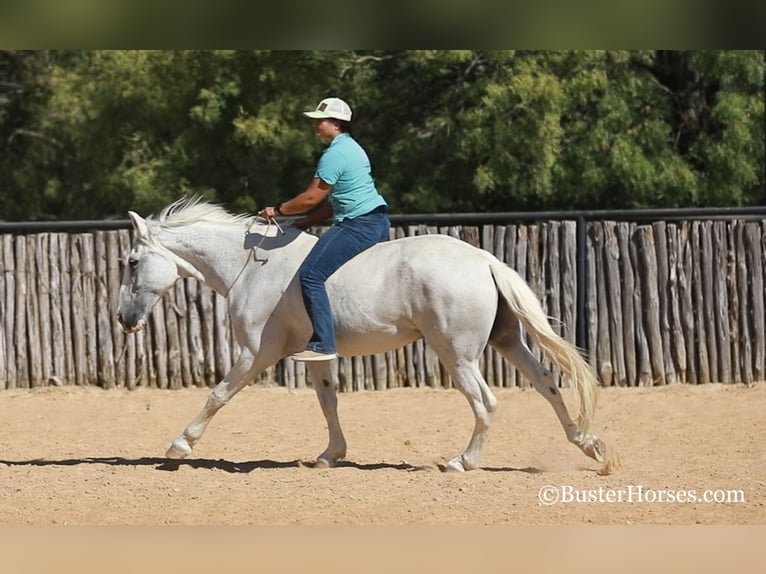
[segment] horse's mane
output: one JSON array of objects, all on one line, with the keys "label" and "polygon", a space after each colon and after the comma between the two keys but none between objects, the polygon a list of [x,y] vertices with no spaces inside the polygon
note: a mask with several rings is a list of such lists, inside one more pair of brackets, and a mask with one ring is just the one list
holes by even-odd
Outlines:
[{"label": "horse's mane", "polygon": [[254,216],[247,214],[232,214],[219,205],[204,201],[199,197],[183,197],[167,206],[156,216],[147,217],[147,224],[151,226],[157,226],[165,228],[178,227],[200,222],[237,224],[248,221]]}]

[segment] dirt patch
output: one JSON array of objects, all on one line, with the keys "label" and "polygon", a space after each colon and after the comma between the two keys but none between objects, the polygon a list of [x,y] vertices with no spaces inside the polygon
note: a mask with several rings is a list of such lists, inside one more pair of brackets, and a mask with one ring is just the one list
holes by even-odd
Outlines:
[{"label": "dirt patch", "polygon": [[619,449],[622,465],[616,475],[598,476],[599,465],[568,443],[549,404],[532,390],[497,390],[500,405],[479,470],[463,474],[444,474],[435,464],[462,451],[474,424],[467,402],[457,391],[410,389],[340,394],[340,416],[349,446],[348,461],[336,469],[316,470],[305,465],[326,446],[326,427],[313,391],[249,386],[215,417],[190,460],[171,465],[162,457],[168,445],[202,407],[209,389],[113,391],[69,387],[0,392],[0,524],[91,524],[95,525],[226,524],[762,524],[766,522],[766,424],[766,382],[751,386],[719,384],[602,390],[594,431]]}]

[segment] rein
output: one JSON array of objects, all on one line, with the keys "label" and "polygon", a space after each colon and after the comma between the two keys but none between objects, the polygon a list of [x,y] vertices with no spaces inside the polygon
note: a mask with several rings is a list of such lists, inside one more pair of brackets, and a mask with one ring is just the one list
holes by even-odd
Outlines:
[{"label": "rein", "polygon": [[[283,229],[275,219],[263,218],[259,219],[265,219],[267,223],[266,228],[261,239],[258,244],[250,248],[250,253],[247,257],[241,269],[229,287],[224,297],[227,298],[231,291],[238,281],[250,261],[251,255],[253,260],[257,262],[256,250],[260,248],[265,240],[268,236],[268,232],[273,222],[277,229],[282,235],[286,235]],[[256,219],[255,217],[250,223],[245,232],[245,237],[251,233],[252,226]]]}]

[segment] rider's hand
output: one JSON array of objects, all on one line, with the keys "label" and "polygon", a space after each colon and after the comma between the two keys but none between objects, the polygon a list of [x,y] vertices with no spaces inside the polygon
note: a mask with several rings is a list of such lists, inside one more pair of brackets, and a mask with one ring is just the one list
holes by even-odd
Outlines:
[{"label": "rider's hand", "polygon": [[258,215],[268,220],[274,219],[278,214],[275,207],[269,206],[259,210]]}]

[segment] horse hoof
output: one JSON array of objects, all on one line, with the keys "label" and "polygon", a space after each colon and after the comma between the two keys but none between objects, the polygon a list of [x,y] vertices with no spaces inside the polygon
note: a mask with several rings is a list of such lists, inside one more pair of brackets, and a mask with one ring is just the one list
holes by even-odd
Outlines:
[{"label": "horse hoof", "polygon": [[186,458],[193,451],[184,437],[178,437],[171,445],[166,453],[166,457],[170,459],[174,459],[178,460]]},{"label": "horse hoof", "polygon": [[464,466],[462,461],[460,457],[453,459],[446,463],[438,464],[438,468],[443,472],[465,472],[466,468]]},{"label": "horse hoof", "polygon": [[591,438],[593,439],[583,448],[585,454],[598,462],[604,462],[606,457],[606,447],[602,440],[595,437]]},{"label": "horse hoof", "polygon": [[315,469],[321,469],[332,468],[336,466],[337,462],[330,459],[320,457],[316,459],[314,466]]}]

